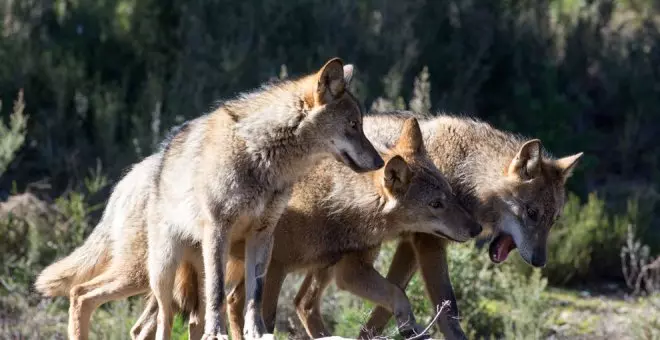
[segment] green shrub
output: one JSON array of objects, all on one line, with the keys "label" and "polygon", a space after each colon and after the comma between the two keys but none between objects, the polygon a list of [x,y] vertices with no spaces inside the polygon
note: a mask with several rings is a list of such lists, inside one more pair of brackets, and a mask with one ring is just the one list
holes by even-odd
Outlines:
[{"label": "green shrub", "polygon": [[[592,193],[585,204],[581,204],[580,200],[576,195],[570,194],[566,203],[562,217],[551,230],[548,242],[548,257],[547,264],[543,272],[553,284],[564,284],[578,280],[583,280],[591,276],[601,273],[615,277],[620,273],[619,258],[620,250],[626,240],[626,229],[628,224],[636,222],[636,204],[632,200],[628,206],[628,211],[624,214],[614,216],[607,210],[605,202]],[[517,258],[516,262],[521,270],[528,271],[530,267]]]},{"label": "green shrub", "polygon": [[[24,112],[25,104],[22,90],[18,93],[18,97],[14,104],[13,110],[10,116],[10,120],[8,126],[0,122],[0,178],[13,160],[14,160],[15,154],[25,141],[28,117]],[[2,104],[0,101],[0,113],[2,110]]]},{"label": "green shrub", "polygon": [[540,321],[544,312],[545,302],[541,295],[545,288],[547,283],[538,269],[529,274],[518,272],[512,263],[496,265],[491,262],[485,251],[477,249],[473,244],[468,245],[456,245],[450,248],[450,273],[461,313],[462,321],[465,330],[473,337],[480,337],[490,335],[504,335],[504,338],[518,339],[537,338],[541,331]]},{"label": "green shrub", "polygon": [[[491,262],[486,253],[472,244],[450,245],[449,254],[450,275],[461,314],[461,324],[470,338],[478,338],[492,335],[503,336],[507,339],[536,339],[544,331],[541,323],[547,306],[543,295],[547,282],[538,269],[528,275],[520,272],[511,264],[496,265]],[[367,319],[373,305],[362,302],[347,301],[340,313],[334,314],[335,322],[342,324],[336,326],[337,335],[354,336]],[[428,299],[420,275],[416,274],[411,281],[406,292],[412,304],[418,322],[424,324],[430,322],[435,314],[435,308]],[[393,255],[392,244],[385,246],[377,263],[377,267],[381,273],[385,273]],[[393,319],[383,333],[389,337],[398,338]]]}]

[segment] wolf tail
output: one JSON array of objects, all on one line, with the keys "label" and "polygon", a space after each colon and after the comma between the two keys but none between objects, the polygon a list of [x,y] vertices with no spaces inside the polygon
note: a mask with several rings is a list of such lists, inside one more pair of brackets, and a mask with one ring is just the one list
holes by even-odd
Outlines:
[{"label": "wolf tail", "polygon": [[67,296],[72,287],[77,284],[86,281],[95,276],[101,271],[110,260],[111,250],[109,246],[110,242],[110,236],[101,219],[101,221],[83,244],[76,249],[69,255],[45,268],[39,275],[36,280],[35,285],[36,290],[46,296]]}]

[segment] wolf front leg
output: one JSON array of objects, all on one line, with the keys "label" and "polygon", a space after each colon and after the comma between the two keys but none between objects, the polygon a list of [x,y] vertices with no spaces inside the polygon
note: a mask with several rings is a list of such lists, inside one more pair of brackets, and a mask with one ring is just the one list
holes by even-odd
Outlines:
[{"label": "wolf front leg", "polygon": [[204,271],[205,309],[204,317],[205,321],[203,340],[220,339],[228,339],[223,315],[225,294],[224,291],[224,278],[225,260],[227,257],[227,250],[229,231],[230,227],[233,226],[235,219],[226,218],[218,220],[212,220],[213,222],[205,224],[202,245]]},{"label": "wolf front leg", "polygon": [[[412,243],[407,239],[403,239],[398,245],[392,260],[388,273],[386,277],[389,282],[396,285],[405,291],[408,284],[418,267],[415,258],[415,252]],[[381,306],[377,306],[373,311],[369,319],[362,328],[359,335],[359,339],[369,339],[374,336],[382,333],[392,314],[390,311]]]},{"label": "wolf front leg", "polygon": [[394,314],[399,333],[405,338],[428,339],[428,335],[424,334],[424,329],[416,322],[410,302],[403,290],[390,282],[374,269],[372,264],[374,255],[378,253],[376,249],[375,253],[371,252],[354,253],[344,256],[335,267],[335,278],[337,286],[341,289],[346,290],[356,295],[369,300],[377,304],[386,308]]},{"label": "wolf front leg", "polygon": [[[273,242],[273,233],[279,219],[286,207],[291,194],[291,190],[276,191],[270,200],[267,204],[258,224],[252,230],[250,235],[246,241],[246,261],[245,265],[246,303],[246,307],[245,322],[243,332],[246,339],[260,338],[264,336],[265,330],[265,326],[262,313],[262,302],[265,276],[272,252]],[[272,333],[266,336],[272,339]]]},{"label": "wolf front leg", "polygon": [[447,262],[447,240],[434,236],[423,234],[414,234],[412,238],[416,257],[427,292],[432,303],[436,306],[440,306],[446,301],[450,301],[450,309],[440,315],[437,319],[437,324],[446,339],[468,339],[461,327],[459,320],[459,312],[449,274],[449,270]]}]

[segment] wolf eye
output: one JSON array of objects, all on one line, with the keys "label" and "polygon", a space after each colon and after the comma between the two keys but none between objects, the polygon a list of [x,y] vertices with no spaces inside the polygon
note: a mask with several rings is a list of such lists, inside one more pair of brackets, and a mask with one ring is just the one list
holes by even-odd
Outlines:
[{"label": "wolf eye", "polygon": [[532,208],[527,207],[527,214],[530,219],[534,222],[537,222],[538,218],[538,211]]},{"label": "wolf eye", "polygon": [[429,206],[435,209],[439,209],[444,207],[444,206],[441,200],[436,200],[429,203]]},{"label": "wolf eye", "polygon": [[355,129],[357,126],[357,122],[353,120],[349,121],[349,126],[353,129]]}]

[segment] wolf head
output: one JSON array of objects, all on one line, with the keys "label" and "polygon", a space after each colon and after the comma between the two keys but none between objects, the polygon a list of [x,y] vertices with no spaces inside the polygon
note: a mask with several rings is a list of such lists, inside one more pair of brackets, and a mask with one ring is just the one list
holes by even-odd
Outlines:
[{"label": "wolf head", "polygon": [[461,207],[449,184],[427,155],[418,121],[414,118],[410,118],[405,121],[399,139],[393,147],[384,168],[375,175],[381,186],[382,193],[386,200],[385,207],[387,214],[406,227],[406,231],[421,232],[437,235],[454,241],[463,242],[479,234],[483,228]]},{"label": "wolf head", "polygon": [[317,73],[305,79],[304,105],[309,113],[301,125],[311,126],[316,139],[320,141],[332,154],[335,158],[357,172],[363,172],[372,171],[380,168],[384,165],[384,161],[368,139],[364,136],[362,125],[362,111],[359,103],[356,99],[348,90],[353,73],[353,66],[349,64],[345,66],[339,58],[332,58]]},{"label": "wolf head", "polygon": [[565,184],[582,155],[581,153],[558,159],[550,159],[543,156],[541,141],[536,139],[528,141],[521,146],[518,152],[504,171],[504,178],[500,187],[496,190],[498,199],[495,207],[497,211],[502,211],[494,226],[494,236],[489,248],[489,254],[492,261],[498,263],[504,261],[511,250],[518,248],[521,257],[528,263],[536,267],[543,267],[546,262],[546,250],[548,234],[552,226],[562,213],[565,197]]}]

